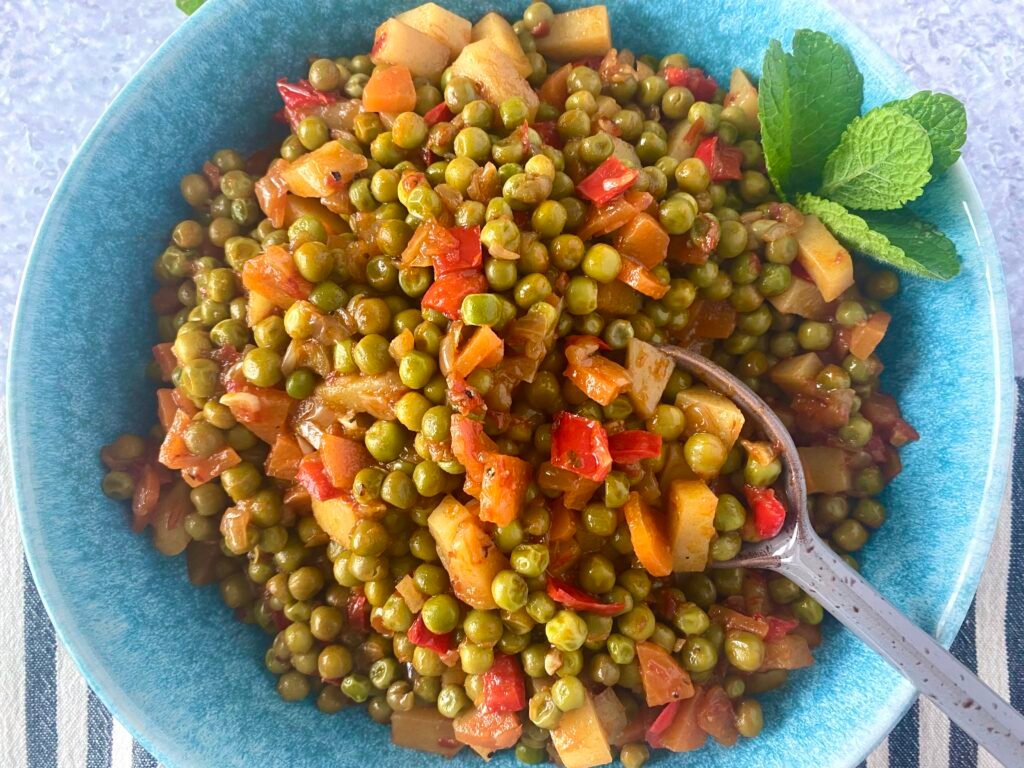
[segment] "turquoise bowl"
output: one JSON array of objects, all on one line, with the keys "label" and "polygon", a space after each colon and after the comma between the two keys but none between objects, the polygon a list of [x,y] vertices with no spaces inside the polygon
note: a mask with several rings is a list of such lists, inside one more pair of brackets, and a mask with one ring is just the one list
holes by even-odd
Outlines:
[{"label": "turquoise bowl", "polygon": [[[312,706],[281,702],[261,661],[267,640],[257,629],[236,623],[213,588],[198,590],[188,584],[182,559],[166,559],[129,529],[125,509],[101,496],[97,448],[127,428],[146,429],[155,404],[143,376],[155,330],[147,299],[154,287],[151,266],[174,223],[187,214],[177,181],[221,146],[255,149],[281,133],[268,117],[279,105],[273,81],[282,76],[299,77],[309,52],[347,53],[368,50],[376,23],[413,2],[318,0],[211,0],[165,43],[115,100],[66,172],[40,229],[22,286],[10,361],[8,408],[17,501],[29,564],[58,633],[97,693],[123,724],[165,764],[173,768],[200,766],[395,766],[441,762],[390,746],[389,733],[356,708],[328,719]],[[954,239],[965,264],[960,278],[944,284],[907,279],[895,309],[895,331],[885,345],[886,381],[923,437],[904,452],[906,469],[887,493],[891,519],[864,552],[864,572],[895,604],[948,645],[963,620],[982,572],[1008,475],[1013,388],[1006,299],[996,248],[970,178],[961,163],[930,189],[919,209]],[[837,768],[857,764],[898,720],[914,698],[912,688],[850,634],[830,625],[815,667],[795,674],[786,688],[765,697],[767,728],[761,737],[728,750],[713,746],[698,754],[659,757],[661,765]],[[769,39],[788,41],[799,26],[824,30],[849,45],[865,74],[868,107],[910,93],[910,84],[894,63],[837,13],[813,0],[703,2],[650,0],[611,4],[616,45],[659,53],[681,50],[722,80],[736,64],[756,73]],[[448,0],[447,6],[470,17],[481,12],[470,0]],[[525,4],[500,1],[497,8],[515,17]],[[468,749],[454,764],[479,764]],[[513,765],[507,753],[491,764]]]}]

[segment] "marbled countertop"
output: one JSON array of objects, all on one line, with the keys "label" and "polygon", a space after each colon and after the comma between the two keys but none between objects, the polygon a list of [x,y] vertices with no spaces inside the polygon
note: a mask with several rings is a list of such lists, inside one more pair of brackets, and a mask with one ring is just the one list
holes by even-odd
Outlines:
[{"label": "marbled countertop", "polygon": [[[0,0],[0,357],[0,378],[6,368],[9,329],[21,271],[41,214],[69,159],[110,100],[155,48],[185,19],[171,0],[140,0],[117,4],[104,0]],[[1024,264],[1017,252],[1024,235],[1024,134],[1020,119],[1024,73],[1024,5],[1018,0],[832,0],[834,5],[865,30],[904,67],[918,86],[950,92],[967,103],[971,134],[964,154],[992,220],[1010,292],[1012,321],[1018,345],[1024,345]],[[1024,346],[1018,346],[1017,373],[1024,374]]]}]

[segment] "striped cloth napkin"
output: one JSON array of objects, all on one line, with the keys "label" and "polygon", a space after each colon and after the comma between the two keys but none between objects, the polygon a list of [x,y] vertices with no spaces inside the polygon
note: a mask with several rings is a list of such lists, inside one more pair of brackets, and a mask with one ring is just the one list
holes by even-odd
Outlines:
[{"label": "striped cloth napkin", "polygon": [[[84,682],[69,655],[57,641],[22,554],[8,476],[10,471],[6,443],[0,442],[0,584],[10,585],[0,595],[0,700],[0,766],[12,768],[156,768],[158,762],[115,721]],[[1015,462],[1023,471],[1013,473],[1012,498],[1006,499],[995,537],[991,557],[967,619],[952,648],[955,655],[1019,710],[1024,710],[1024,593],[1009,588],[1024,581],[1024,417],[1024,382],[1019,382]],[[975,745],[957,726],[951,724],[930,702],[920,700],[860,768],[998,768],[999,763]],[[0,414],[0,435],[7,432]]]}]

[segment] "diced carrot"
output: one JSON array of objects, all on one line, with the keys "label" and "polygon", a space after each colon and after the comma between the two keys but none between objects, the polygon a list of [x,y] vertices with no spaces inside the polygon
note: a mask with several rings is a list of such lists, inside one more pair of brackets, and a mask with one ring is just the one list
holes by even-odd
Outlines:
[{"label": "diced carrot", "polygon": [[548,535],[549,541],[556,542],[572,538],[575,534],[577,527],[577,514],[565,506],[560,498],[551,505],[551,520]]},{"label": "diced carrot", "polygon": [[296,438],[288,433],[282,432],[275,441],[267,457],[265,464],[265,469],[268,476],[284,480],[293,481],[295,480],[303,453]]},{"label": "diced carrot", "polygon": [[175,390],[166,388],[156,390],[159,419],[161,426],[165,431],[170,428],[178,408],[173,396]]},{"label": "diced carrot", "polygon": [[362,442],[358,442],[347,438],[325,433],[322,438],[320,449],[320,454],[326,473],[334,486],[344,489],[351,488],[356,475],[361,470],[372,465],[374,461]]},{"label": "diced carrot", "polygon": [[652,268],[663,262],[668,254],[669,236],[654,217],[646,213],[640,213],[617,232],[614,240],[615,246],[623,256],[629,257],[648,268]]},{"label": "diced carrot", "polygon": [[273,445],[285,426],[294,400],[285,391],[268,388],[246,386],[236,391],[221,396],[221,403],[227,406],[237,420],[243,424],[267,444]]},{"label": "diced carrot", "polygon": [[562,110],[568,97],[568,87],[567,80],[573,68],[573,64],[566,64],[549,75],[538,90],[540,100]]},{"label": "diced carrot", "polygon": [[522,726],[519,716],[513,712],[491,712],[475,708],[458,716],[453,723],[456,739],[460,742],[485,751],[486,753],[511,747],[516,744],[522,732]]},{"label": "diced carrot", "polygon": [[492,452],[485,454],[483,461],[483,474],[480,495],[480,509],[479,516],[482,521],[493,523],[499,526],[506,526],[518,517],[525,500],[528,485],[532,477],[532,468],[529,463],[517,457]]},{"label": "diced carrot", "polygon": [[366,169],[368,161],[363,155],[353,152],[336,140],[327,142],[318,148],[301,156],[290,163],[288,167],[281,169],[280,174],[292,194],[300,197],[317,198],[328,196],[341,189],[346,188],[356,174]]},{"label": "diced carrot", "polygon": [[566,374],[571,382],[589,397],[599,404],[606,406],[630,387],[631,381],[627,371],[621,366],[606,358],[595,355],[579,365],[570,365],[566,370]]},{"label": "diced carrot", "polygon": [[178,409],[184,411],[187,416],[191,417],[198,413],[198,409],[192,400],[183,393],[180,389],[175,388],[172,392],[171,396]]},{"label": "diced carrot", "polygon": [[497,447],[493,440],[483,432],[483,422],[475,421],[457,413],[451,416],[451,445],[453,454],[466,470],[465,492],[476,497],[481,491],[483,479],[485,454],[496,451]]},{"label": "diced carrot", "polygon": [[412,76],[408,68],[402,64],[386,67],[376,67],[364,87],[362,98],[363,108],[369,112],[378,112],[401,113],[415,110],[417,98]]},{"label": "diced carrot", "polygon": [[245,288],[258,292],[282,309],[286,309],[297,300],[307,298],[314,286],[300,275],[289,252],[281,246],[274,245],[269,247],[263,254],[247,261],[242,268],[242,281]]},{"label": "diced carrot", "polygon": [[588,240],[614,231],[624,226],[639,213],[639,209],[628,202],[624,197],[620,196],[601,206],[591,205],[583,222],[576,234],[584,240]]},{"label": "diced carrot", "polygon": [[[480,326],[461,351],[457,354],[453,370],[456,375],[465,378],[479,367],[492,367],[502,360],[503,355],[504,341],[488,326]],[[490,364],[484,366],[485,362]]]},{"label": "diced carrot", "polygon": [[639,262],[623,254],[622,261],[622,266],[617,279],[642,294],[651,298],[660,299],[668,292],[668,285],[659,281],[649,269]]},{"label": "diced carrot", "polygon": [[634,550],[641,563],[650,574],[657,577],[668,576],[672,571],[672,560],[671,551],[666,535],[650,507],[642,500],[637,492],[631,492],[627,500],[624,509],[627,524],[630,532]]},{"label": "diced carrot", "polygon": [[862,360],[867,359],[875,350],[884,337],[891,320],[891,315],[884,311],[876,311],[865,322],[853,328],[850,340],[850,352],[856,357]]},{"label": "diced carrot", "polygon": [[735,329],[737,319],[735,310],[729,302],[713,300],[697,299],[690,308],[690,319],[685,332],[686,337],[704,339],[722,339],[730,337]]},{"label": "diced carrot", "polygon": [[636,650],[647,706],[656,706],[693,697],[694,687],[686,670],[661,646],[649,641],[636,643]]},{"label": "diced carrot", "polygon": [[405,328],[392,339],[388,346],[389,354],[396,363],[400,363],[402,359],[415,349],[415,338],[412,331],[408,328]]},{"label": "diced carrot", "polygon": [[166,342],[155,345],[152,349],[153,356],[159,368],[164,381],[169,381],[172,374],[178,363],[177,359],[173,352],[173,346],[171,342]]}]

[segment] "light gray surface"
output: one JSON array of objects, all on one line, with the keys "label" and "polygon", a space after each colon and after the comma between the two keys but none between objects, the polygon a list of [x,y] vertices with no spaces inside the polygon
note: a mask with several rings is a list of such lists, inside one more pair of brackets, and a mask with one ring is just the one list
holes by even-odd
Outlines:
[{"label": "light gray surface", "polygon": [[[22,267],[43,209],[68,161],[106,105],[152,51],[185,19],[170,0],[140,0],[124,3],[101,0],[0,0],[0,365],[0,377],[4,376],[10,321]],[[1024,132],[1020,118],[1024,72],[1024,5],[1018,0],[895,0],[832,0],[834,4],[896,58],[920,87],[948,91],[968,105],[971,132],[965,154],[994,226],[1010,291],[1012,320],[1016,338],[1024,341],[1024,260],[1017,257],[1024,234]],[[1018,375],[1024,373],[1024,346],[1016,361]]]}]

